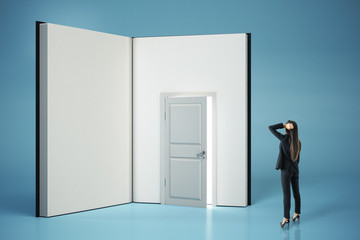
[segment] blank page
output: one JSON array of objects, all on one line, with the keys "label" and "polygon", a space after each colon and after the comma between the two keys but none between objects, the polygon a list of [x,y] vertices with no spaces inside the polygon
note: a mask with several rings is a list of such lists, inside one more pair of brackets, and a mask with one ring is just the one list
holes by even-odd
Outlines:
[{"label": "blank page", "polygon": [[97,208],[131,202],[132,194],[131,137],[132,121],[132,79],[132,38],[52,24],[45,23],[40,25],[40,216],[51,216]]}]

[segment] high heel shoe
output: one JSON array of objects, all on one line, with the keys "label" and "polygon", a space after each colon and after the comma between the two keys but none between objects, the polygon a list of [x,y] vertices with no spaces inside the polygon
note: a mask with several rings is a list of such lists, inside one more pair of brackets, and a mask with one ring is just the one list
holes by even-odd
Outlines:
[{"label": "high heel shoe", "polygon": [[298,216],[292,218],[292,220],[293,222],[300,221],[300,215],[296,215]]},{"label": "high heel shoe", "polygon": [[282,228],[284,228],[287,223],[289,226],[289,221],[290,223],[289,219],[284,222],[280,222],[281,229]]}]

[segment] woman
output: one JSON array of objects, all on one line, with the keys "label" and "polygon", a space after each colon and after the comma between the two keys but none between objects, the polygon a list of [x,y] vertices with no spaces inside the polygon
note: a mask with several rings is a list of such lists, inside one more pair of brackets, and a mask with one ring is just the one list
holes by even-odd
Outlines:
[{"label": "woman", "polygon": [[[276,170],[281,169],[281,181],[283,193],[284,215],[283,221],[280,224],[282,228],[287,224],[289,224],[290,213],[290,182],[291,184],[295,201],[295,212],[292,218],[293,221],[299,221],[300,217],[300,207],[301,203],[299,189],[299,170],[298,166],[300,159],[301,142],[298,137],[298,128],[296,122],[289,120],[285,125],[281,123],[269,126],[270,131],[280,140],[280,143],[278,159],[276,165]],[[277,129],[281,129],[286,128],[286,134],[284,135],[277,131]]]}]

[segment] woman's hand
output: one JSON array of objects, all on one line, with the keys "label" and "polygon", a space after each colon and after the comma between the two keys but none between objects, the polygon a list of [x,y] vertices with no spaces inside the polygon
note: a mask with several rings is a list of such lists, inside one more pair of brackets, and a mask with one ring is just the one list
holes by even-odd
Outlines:
[{"label": "woman's hand", "polygon": [[288,123],[283,126],[288,130],[290,130],[294,128],[294,127],[292,123]]}]

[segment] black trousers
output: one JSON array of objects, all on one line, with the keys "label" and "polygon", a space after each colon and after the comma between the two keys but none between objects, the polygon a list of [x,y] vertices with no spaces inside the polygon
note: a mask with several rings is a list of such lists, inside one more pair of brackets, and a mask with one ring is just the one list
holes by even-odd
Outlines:
[{"label": "black trousers", "polygon": [[301,201],[300,197],[299,186],[299,173],[291,172],[290,172],[286,170],[281,170],[281,179],[283,194],[284,215],[285,218],[289,219],[290,217],[291,194],[290,189],[290,182],[291,184],[295,201],[295,212],[299,214],[300,214]]}]

